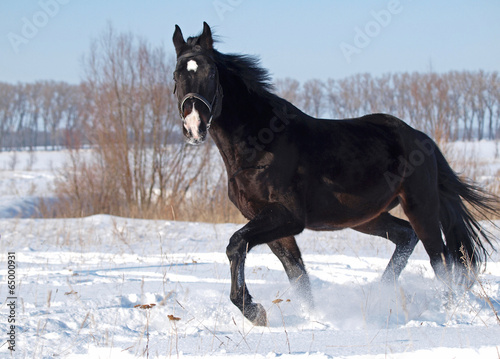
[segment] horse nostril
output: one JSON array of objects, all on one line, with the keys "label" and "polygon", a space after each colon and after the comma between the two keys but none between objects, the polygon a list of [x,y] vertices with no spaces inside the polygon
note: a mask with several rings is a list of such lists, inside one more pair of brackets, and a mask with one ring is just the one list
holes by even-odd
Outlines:
[{"label": "horse nostril", "polygon": [[192,113],[194,106],[195,105],[191,102],[186,102],[183,107],[182,109],[183,117],[185,118]]}]

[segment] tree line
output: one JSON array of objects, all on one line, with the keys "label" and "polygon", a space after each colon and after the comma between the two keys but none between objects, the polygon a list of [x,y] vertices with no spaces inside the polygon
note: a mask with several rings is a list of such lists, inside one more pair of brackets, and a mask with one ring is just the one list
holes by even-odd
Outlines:
[{"label": "tree line", "polygon": [[[497,72],[473,71],[452,71],[445,73],[391,73],[379,76],[373,76],[367,73],[354,75],[341,79],[309,80],[301,84],[295,78],[278,79],[275,83],[276,92],[312,116],[331,118],[345,118],[358,117],[368,113],[383,112],[392,114],[404,120],[409,124],[427,133],[436,140],[467,140],[500,139],[500,78]],[[0,149],[70,147],[96,143],[89,130],[89,125],[102,124],[103,114],[95,111],[97,105],[101,110],[106,97],[96,100],[89,89],[93,85],[91,77],[77,85],[53,81],[38,81],[34,83],[0,83]],[[134,83],[136,77],[119,79],[130,82],[128,87],[120,88],[131,102],[127,108],[128,114],[137,118],[129,123],[126,134],[132,136],[138,129],[134,124],[144,124],[145,113],[133,113],[137,110],[131,104],[137,100],[148,102],[148,109],[153,117],[158,115],[158,97],[151,93],[147,99],[141,94],[134,93],[133,88],[138,85],[144,89],[145,83]],[[180,133],[178,129],[178,118],[170,73],[163,73],[161,78],[154,84],[157,90],[162,87],[161,98],[169,107],[164,121],[170,135],[180,141]],[[162,66],[170,71],[173,67],[173,59],[167,61],[165,53],[155,55],[165,58],[150,66]],[[153,132],[143,139],[153,146],[155,142]],[[142,56],[146,56],[148,49],[143,49]],[[128,60],[140,62],[140,58]],[[154,129],[150,126],[144,129]]]},{"label": "tree line", "polygon": [[302,84],[291,78],[278,80],[276,84],[277,92],[308,113],[316,117],[345,118],[358,117],[370,113],[384,112],[399,117],[412,126],[425,132],[435,139],[448,141],[465,140],[498,139],[500,135],[500,78],[497,72],[473,71],[451,71],[442,74],[433,72],[425,73],[390,73],[379,76],[373,76],[367,73],[355,75],[341,79],[329,79],[325,81],[313,79]]},{"label": "tree line", "polygon": [[16,84],[0,83],[0,149],[11,149],[26,148],[33,149],[39,147],[69,146],[73,139],[84,137],[82,124],[85,120],[85,114],[82,110],[83,100],[83,94],[80,86],[57,81],[38,81],[34,83],[20,83]]}]

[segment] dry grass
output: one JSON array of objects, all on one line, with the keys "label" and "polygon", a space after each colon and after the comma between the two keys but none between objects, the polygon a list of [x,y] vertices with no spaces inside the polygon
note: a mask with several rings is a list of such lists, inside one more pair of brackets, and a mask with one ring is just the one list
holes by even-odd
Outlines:
[{"label": "dry grass", "polygon": [[[56,201],[51,204],[42,203],[40,211],[43,217],[60,218],[82,217],[97,214],[109,214],[123,217],[168,220],[191,221],[221,223],[241,223],[245,219],[229,200],[225,170],[221,160],[209,152],[214,152],[210,145],[205,148],[196,148],[181,154],[176,150],[172,156],[176,156],[176,160],[166,161],[162,170],[163,178],[152,179],[148,182],[117,180],[117,177],[126,176],[116,166],[109,162],[115,161],[114,157],[102,158],[99,152],[92,153],[88,152],[70,151],[67,164],[60,172],[59,180],[55,183]],[[143,193],[131,197],[130,193]],[[136,167],[130,162],[127,167]],[[142,177],[148,177],[146,170]]]},{"label": "dry grass", "polygon": [[478,297],[483,299],[487,303],[495,317],[499,325],[500,323],[500,318],[498,313],[492,300],[488,294],[484,284],[478,273],[474,268],[471,259],[467,253],[463,245],[462,245],[460,249],[462,255],[461,259],[465,265],[467,270],[464,274],[467,276],[466,281],[470,283],[477,283],[477,290],[474,294]]},{"label": "dry grass", "polygon": [[156,306],[155,302],[150,304],[142,304],[144,305],[139,304],[134,306],[134,308],[138,308],[146,311],[146,321],[145,330],[144,330],[146,334],[146,345],[144,351],[142,354],[143,356],[145,352],[147,358],[149,358],[149,334],[150,314],[150,309],[154,308]]}]

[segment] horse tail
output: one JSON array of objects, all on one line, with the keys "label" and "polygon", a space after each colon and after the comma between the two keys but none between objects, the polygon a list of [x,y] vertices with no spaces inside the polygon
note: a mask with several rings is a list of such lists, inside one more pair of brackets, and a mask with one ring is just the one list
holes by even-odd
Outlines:
[{"label": "horse tail", "polygon": [[491,238],[491,234],[479,225],[478,218],[486,219],[491,215],[497,215],[499,198],[480,188],[475,184],[467,180],[459,178],[450,166],[441,152],[436,145],[435,152],[438,170],[438,178],[440,209],[439,213],[442,232],[445,237],[448,254],[454,264],[456,274],[466,281],[473,282],[478,269],[483,262],[485,263],[489,255],[487,247],[495,251]]}]

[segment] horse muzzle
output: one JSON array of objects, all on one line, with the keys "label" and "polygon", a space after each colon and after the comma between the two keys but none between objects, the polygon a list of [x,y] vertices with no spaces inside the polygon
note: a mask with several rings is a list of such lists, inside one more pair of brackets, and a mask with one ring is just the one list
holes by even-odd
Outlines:
[{"label": "horse muzzle", "polygon": [[[206,110],[200,102],[196,101],[192,101],[186,104],[185,100],[182,105],[182,110],[181,114],[183,125],[183,133],[187,140],[187,143],[196,145],[203,143],[206,139],[208,128],[207,124],[209,120],[207,117],[207,114]],[[211,116],[209,112],[208,116]]]}]

